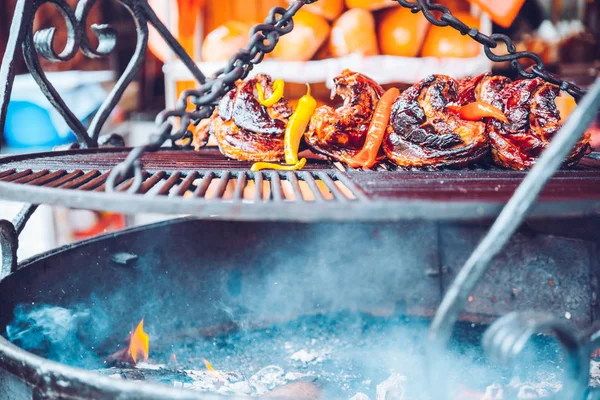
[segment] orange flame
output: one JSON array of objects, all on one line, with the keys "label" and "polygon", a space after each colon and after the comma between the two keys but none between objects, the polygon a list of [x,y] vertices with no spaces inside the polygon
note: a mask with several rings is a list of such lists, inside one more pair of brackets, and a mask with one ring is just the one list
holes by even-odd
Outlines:
[{"label": "orange flame", "polygon": [[148,360],[149,354],[149,338],[148,334],[144,332],[143,327],[144,320],[142,319],[133,333],[132,333],[130,341],[129,352],[134,362],[137,364],[139,358],[143,359],[144,361]]},{"label": "orange flame", "polygon": [[214,371],[214,369],[212,365],[208,360],[204,359],[203,360],[203,361],[206,367],[209,371]]}]

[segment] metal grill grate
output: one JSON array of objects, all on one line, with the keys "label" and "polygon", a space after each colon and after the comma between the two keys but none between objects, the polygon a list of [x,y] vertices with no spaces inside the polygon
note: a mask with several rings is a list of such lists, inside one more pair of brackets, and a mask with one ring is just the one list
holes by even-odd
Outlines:
[{"label": "metal grill grate", "polygon": [[[217,171],[208,171],[169,172],[162,170],[155,172],[143,172],[144,181],[138,193],[149,196],[158,196],[194,198],[209,200],[257,202],[262,201],[292,201],[311,202],[336,201],[340,202],[355,201],[365,196],[351,189],[346,177],[335,171],[325,172],[251,172],[241,171],[233,172],[225,170]],[[0,173],[0,181],[59,189],[67,189],[85,191],[105,192],[105,183],[110,171],[103,172],[96,170],[85,172],[81,170],[70,171],[63,169],[55,171],[45,169],[37,172],[30,169],[22,170],[10,169]],[[116,187],[117,191],[124,192],[130,188],[134,178],[124,181]]]},{"label": "metal grill grate", "polygon": [[[464,170],[407,171],[384,167],[374,171],[352,170],[322,162],[311,162],[309,168],[301,171],[272,171],[250,172],[251,163],[228,160],[215,149],[204,149],[200,153],[168,150],[145,154],[142,159],[144,167],[142,184],[137,194],[126,192],[133,185],[133,178],[121,182],[114,193],[106,192],[106,182],[111,170],[127,156],[128,149],[92,149],[14,156],[0,159],[0,198],[38,204],[56,204],[69,207],[126,212],[149,212],[192,215],[228,219],[310,220],[321,219],[352,220],[386,220],[419,218],[438,219],[468,219],[493,217],[510,197],[527,172],[509,171],[493,168],[476,168]],[[558,172],[542,193],[537,211],[538,215],[575,215],[600,212],[600,161],[589,158],[576,170]]]}]

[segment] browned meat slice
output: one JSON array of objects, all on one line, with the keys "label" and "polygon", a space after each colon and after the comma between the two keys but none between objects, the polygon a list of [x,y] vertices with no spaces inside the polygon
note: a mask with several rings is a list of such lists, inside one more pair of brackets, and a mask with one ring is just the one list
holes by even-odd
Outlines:
[{"label": "browned meat slice", "polygon": [[432,75],[411,87],[401,94],[393,106],[390,121],[383,143],[384,152],[392,162],[403,167],[450,166],[463,166],[479,160],[488,153],[489,147],[485,131],[485,123],[481,122],[464,120],[456,113],[445,108],[449,105],[459,103],[458,82],[450,77],[441,75]]},{"label": "browned meat slice", "polygon": [[502,89],[512,82],[508,77],[493,75],[490,73],[485,73],[473,78],[465,78],[458,81],[459,87],[459,104],[464,105],[478,101],[490,104],[502,110],[499,94]]},{"label": "browned meat slice", "polygon": [[[508,119],[508,124],[495,120],[489,120],[487,128],[494,161],[499,165],[507,168],[520,170],[532,167],[542,152],[561,127],[561,118],[555,103],[555,98],[560,92],[558,87],[537,78],[536,79],[519,81],[509,84],[500,91],[497,98],[496,105],[501,108]],[[586,134],[577,144],[565,162],[565,167],[574,165],[590,150],[590,135]]]},{"label": "browned meat slice", "polygon": [[244,81],[237,82],[236,87],[227,93],[221,100],[217,109],[210,120],[209,130],[216,138],[221,152],[228,157],[239,160],[258,161],[281,161],[284,157],[284,135],[287,123],[292,111],[284,97],[271,107],[265,107],[260,104],[256,87],[257,83],[263,87],[266,99],[273,94],[273,81],[268,75],[259,74],[254,78]]},{"label": "browned meat slice", "polygon": [[344,101],[342,106],[336,109],[329,106],[322,106],[317,109],[311,120],[308,130],[305,135],[306,142],[314,151],[324,154],[340,161],[352,157],[362,149],[373,113],[380,97],[383,93],[383,89],[375,82],[362,74],[346,70],[334,79],[334,86],[332,90],[332,99],[338,94]]}]

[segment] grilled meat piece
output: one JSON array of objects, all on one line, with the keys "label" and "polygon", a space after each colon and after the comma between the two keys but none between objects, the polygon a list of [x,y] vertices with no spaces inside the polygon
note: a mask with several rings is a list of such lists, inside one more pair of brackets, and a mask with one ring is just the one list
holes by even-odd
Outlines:
[{"label": "grilled meat piece", "polygon": [[256,161],[281,161],[284,157],[284,134],[288,120],[293,111],[284,98],[281,99],[271,107],[265,107],[259,104],[256,86],[257,82],[263,87],[266,99],[273,94],[273,81],[268,75],[260,74],[250,80],[236,82],[236,87],[227,93],[221,100],[211,119],[209,131],[216,137],[221,152],[227,157],[239,160]]},{"label": "grilled meat piece", "polygon": [[446,109],[447,105],[459,103],[458,81],[443,75],[432,75],[411,87],[401,94],[393,105],[388,128],[384,137],[383,146],[385,153],[390,160],[401,167],[454,166],[463,166],[481,159],[489,151],[484,122],[462,120],[457,114]]},{"label": "grilled meat piece", "polygon": [[[520,170],[532,167],[541,153],[561,127],[561,117],[554,100],[560,92],[559,88],[536,77],[535,79],[518,81],[505,86],[499,93],[495,105],[502,109],[509,121],[509,125],[494,119],[488,122],[487,128],[493,157],[496,164],[511,169]],[[565,166],[573,166],[590,150],[590,135],[586,134],[577,144],[565,162]]]},{"label": "grilled meat piece", "polygon": [[335,78],[331,99],[338,95],[344,100],[343,105],[336,109],[329,106],[322,106],[317,109],[312,117],[308,130],[305,134],[305,139],[308,145],[315,151],[341,161],[352,157],[359,152],[364,144],[372,116],[380,97],[384,91],[378,84],[371,79],[361,74],[345,69],[341,74]]},{"label": "grilled meat piece", "polygon": [[485,73],[473,78],[463,78],[458,81],[459,87],[459,105],[464,105],[478,101],[484,102],[492,105],[502,110],[502,103],[499,94],[502,89],[512,82],[510,79],[503,76],[493,75],[490,73]]}]

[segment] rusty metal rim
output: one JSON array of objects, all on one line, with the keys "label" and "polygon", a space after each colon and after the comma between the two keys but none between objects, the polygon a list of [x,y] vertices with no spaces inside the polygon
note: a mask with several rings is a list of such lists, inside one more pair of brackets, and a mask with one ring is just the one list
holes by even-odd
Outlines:
[{"label": "rusty metal rim", "polygon": [[[497,216],[505,203],[501,202],[450,201],[396,200],[352,202],[317,202],[313,204],[289,202],[262,202],[252,203],[198,199],[148,197],[135,194],[72,191],[0,182],[0,198],[8,200],[37,204],[44,204],[62,206],[73,208],[130,213],[133,209],[136,212],[175,215],[190,215],[195,217],[225,220],[267,221],[274,220],[307,222],[319,220],[324,221],[368,221],[435,220],[452,221],[489,219]],[[538,202],[531,213],[530,217],[570,217],[596,215],[600,215],[600,198],[568,201],[550,201]]]}]

